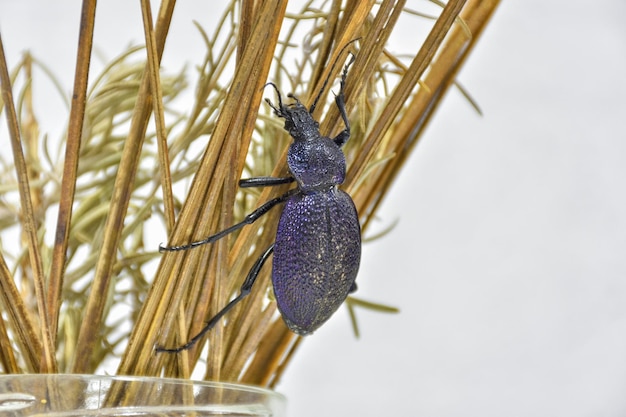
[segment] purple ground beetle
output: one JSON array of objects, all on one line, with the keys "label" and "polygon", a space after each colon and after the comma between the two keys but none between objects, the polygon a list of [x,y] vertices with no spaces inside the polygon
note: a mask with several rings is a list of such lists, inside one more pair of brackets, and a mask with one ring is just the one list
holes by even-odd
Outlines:
[{"label": "purple ground beetle", "polygon": [[291,177],[262,177],[239,180],[240,187],[262,187],[297,182],[297,187],[267,202],[246,216],[243,221],[205,239],[182,246],[160,247],[160,251],[180,251],[213,242],[255,221],[276,205],[285,203],[278,225],[275,242],[257,259],[240,289],[240,293],[208,322],[200,332],[185,344],[176,348],[157,347],[156,351],[176,353],[188,349],[198,341],[233,307],[248,295],[263,265],[273,252],[272,284],[278,308],[287,326],[298,335],[309,335],[328,320],[356,287],[355,281],[359,266],[361,253],[361,233],[356,208],[350,196],[338,188],[345,180],[346,162],[341,148],[350,137],[350,127],[345,107],[344,88],[349,67],[355,61],[352,53],[342,72],[339,92],[334,99],[346,128],[334,138],[322,136],[319,131],[319,123],[311,116],[327,84],[326,80],[311,107],[307,109],[293,94],[287,94],[294,102],[284,106],[279,89],[272,83],[265,84],[273,87],[277,94],[278,106],[265,99],[276,115],[285,120],[284,127],[294,139],[288,151],[287,161]]}]

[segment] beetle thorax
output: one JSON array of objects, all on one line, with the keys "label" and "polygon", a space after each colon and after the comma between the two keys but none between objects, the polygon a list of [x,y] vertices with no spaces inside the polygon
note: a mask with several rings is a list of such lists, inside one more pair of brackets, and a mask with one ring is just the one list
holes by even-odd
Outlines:
[{"label": "beetle thorax", "polygon": [[327,189],[343,183],[345,178],[346,166],[344,154],[338,146],[329,138],[320,136],[318,132],[318,137],[314,139],[301,141],[296,141],[291,144],[288,152],[287,161],[290,171],[303,191],[313,191]]}]

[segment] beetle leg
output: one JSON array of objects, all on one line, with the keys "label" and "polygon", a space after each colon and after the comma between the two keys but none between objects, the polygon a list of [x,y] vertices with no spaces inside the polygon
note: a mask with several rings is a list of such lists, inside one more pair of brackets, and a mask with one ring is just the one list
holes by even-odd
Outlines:
[{"label": "beetle leg", "polygon": [[350,136],[350,125],[345,107],[345,100],[344,91],[347,74],[349,68],[355,60],[355,56],[351,53],[351,58],[349,62],[345,65],[343,70],[340,82],[340,89],[339,93],[335,98],[336,105],[340,113],[344,123],[345,129],[336,136],[333,140],[340,148],[346,143]]},{"label": "beetle leg", "polygon": [[333,140],[340,148],[346,143],[350,136],[350,127],[346,112],[345,107],[343,92],[340,92],[340,94],[336,96],[335,101],[340,113],[346,127],[343,131],[333,138]]},{"label": "beetle leg", "polygon": [[261,206],[246,216],[244,220],[202,240],[193,242],[185,245],[175,246],[159,246],[159,252],[169,251],[170,252],[186,250],[202,245],[214,242],[246,225],[251,224],[266,213],[272,208],[278,204],[282,203],[288,199],[293,194],[298,191],[298,188],[294,188],[286,193],[265,203]]},{"label": "beetle leg", "polygon": [[239,182],[239,187],[241,188],[262,187],[280,185],[290,183],[296,180],[292,177],[280,177],[282,178],[274,177],[254,177],[256,178],[241,179]]},{"label": "beetle leg", "polygon": [[158,346],[154,349],[159,352],[177,353],[190,348],[200,340],[208,331],[212,329],[223,316],[248,295],[249,295],[262,267],[272,253],[274,248],[274,243],[270,247],[263,252],[252,267],[240,289],[239,294],[214,316],[207,323],[201,330],[201,331],[185,344],[175,348],[166,348]]}]

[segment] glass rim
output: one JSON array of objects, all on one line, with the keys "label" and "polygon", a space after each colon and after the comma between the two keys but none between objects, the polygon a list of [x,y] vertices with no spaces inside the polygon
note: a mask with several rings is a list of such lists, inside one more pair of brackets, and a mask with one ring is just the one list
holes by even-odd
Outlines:
[{"label": "glass rim", "polygon": [[0,374],[0,380],[20,378],[56,378],[61,377],[65,378],[86,379],[138,381],[146,381],[184,385],[188,385],[212,387],[220,387],[236,389],[244,389],[250,392],[260,393],[278,397],[286,400],[285,396],[279,392],[272,389],[250,384],[227,381],[213,381],[165,377],[149,376],[127,375],[109,375],[87,374],[57,373],[24,373],[22,374]]}]

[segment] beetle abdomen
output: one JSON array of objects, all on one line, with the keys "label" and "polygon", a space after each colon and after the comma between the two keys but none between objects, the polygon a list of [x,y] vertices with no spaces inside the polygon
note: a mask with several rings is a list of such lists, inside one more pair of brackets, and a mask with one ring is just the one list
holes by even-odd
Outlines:
[{"label": "beetle abdomen", "polygon": [[323,324],[336,311],[346,298],[355,280],[359,267],[361,251],[360,228],[355,207],[349,195],[335,188],[329,190],[308,194],[298,194],[291,197],[286,203],[279,222],[274,250],[272,281],[278,307],[286,323],[291,330],[302,335],[311,333]]}]

